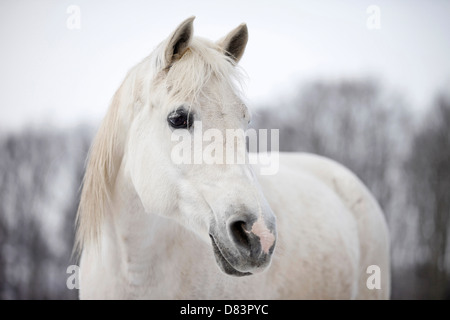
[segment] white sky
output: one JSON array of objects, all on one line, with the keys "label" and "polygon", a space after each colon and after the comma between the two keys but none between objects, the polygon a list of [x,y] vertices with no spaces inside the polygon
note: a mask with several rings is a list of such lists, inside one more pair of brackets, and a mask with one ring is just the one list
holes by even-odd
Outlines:
[{"label": "white sky", "polygon": [[[427,106],[435,93],[450,86],[450,1],[379,1],[351,0],[339,1],[289,1],[285,0],[265,1],[232,0],[222,1],[163,1],[133,0],[129,1],[47,0],[0,1],[0,128],[7,129],[43,123],[61,126],[72,125],[82,121],[100,121],[113,94],[130,68],[149,54],[156,45],[170,34],[181,21],[194,14],[197,18],[194,23],[195,35],[216,40],[244,21],[249,27],[249,43],[241,64],[248,74],[247,95],[251,106],[267,104],[292,93],[300,85],[310,80],[323,79],[356,78],[367,76],[379,77],[385,86],[401,93],[413,107],[422,108]],[[81,30],[69,30],[66,26],[68,5],[79,5],[81,12]],[[369,30],[365,24],[369,16],[366,12],[369,5],[377,5],[381,11],[381,30]]]}]

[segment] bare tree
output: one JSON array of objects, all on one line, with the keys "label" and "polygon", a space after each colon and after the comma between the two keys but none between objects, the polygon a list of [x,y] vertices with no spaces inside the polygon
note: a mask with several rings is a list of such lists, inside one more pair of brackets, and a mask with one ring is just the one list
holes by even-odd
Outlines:
[{"label": "bare tree", "polygon": [[10,135],[0,140],[0,201],[0,299],[52,299],[75,298],[77,293],[66,288],[67,275],[66,270],[71,263],[70,259],[73,242],[75,213],[78,201],[78,189],[81,183],[84,162],[90,142],[91,132],[87,127],[80,127],[74,130],[63,131],[37,130],[28,130],[24,132]]},{"label": "bare tree", "polygon": [[450,268],[449,255],[450,201],[450,100],[442,95],[436,101],[433,107],[424,118],[419,130],[414,138],[411,154],[406,164],[408,172],[410,195],[410,200],[417,210],[419,218],[419,232],[421,248],[426,260],[419,262],[423,264],[419,271],[419,275],[429,284],[422,296],[433,299],[450,298],[450,279],[449,274]]}]

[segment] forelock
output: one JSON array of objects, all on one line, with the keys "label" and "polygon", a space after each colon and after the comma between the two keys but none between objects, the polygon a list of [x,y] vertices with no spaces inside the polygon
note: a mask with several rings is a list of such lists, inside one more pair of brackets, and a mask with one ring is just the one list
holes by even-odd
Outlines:
[{"label": "forelock", "polygon": [[[238,97],[242,97],[242,73],[240,68],[236,66],[233,60],[223,54],[217,45],[207,40],[200,38],[194,38],[189,48],[180,60],[174,63],[168,70],[163,82],[171,99],[175,101],[186,101],[195,104],[201,96],[206,98],[220,100],[222,96],[223,92],[230,91]],[[211,84],[218,86],[220,90],[208,90]]]}]

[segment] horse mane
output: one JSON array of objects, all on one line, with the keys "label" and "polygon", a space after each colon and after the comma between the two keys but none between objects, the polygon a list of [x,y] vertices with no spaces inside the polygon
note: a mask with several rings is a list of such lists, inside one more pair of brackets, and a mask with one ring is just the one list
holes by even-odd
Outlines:
[{"label": "horse mane", "polygon": [[106,213],[116,175],[121,162],[121,158],[118,148],[118,138],[117,134],[119,101],[119,90],[115,95],[106,115],[96,135],[90,148],[82,185],[82,190],[76,220],[77,229],[75,241],[75,249],[79,254],[88,242],[98,243],[101,224]]},{"label": "horse mane", "polygon": [[235,93],[242,93],[240,69],[231,58],[225,56],[218,45],[202,38],[193,38],[188,49],[180,59],[170,66],[164,67],[163,62],[165,42],[161,43],[152,54],[130,70],[124,81],[115,94],[108,110],[92,143],[89,153],[82,185],[81,195],[76,220],[76,234],[74,252],[78,254],[88,245],[100,246],[101,226],[108,212],[117,174],[121,164],[124,151],[125,138],[135,109],[140,107],[149,102],[149,96],[161,94],[157,90],[164,90],[173,101],[189,101],[193,103],[201,96],[214,99],[214,92],[202,93],[206,83],[213,79],[218,79],[223,84],[230,86]]}]

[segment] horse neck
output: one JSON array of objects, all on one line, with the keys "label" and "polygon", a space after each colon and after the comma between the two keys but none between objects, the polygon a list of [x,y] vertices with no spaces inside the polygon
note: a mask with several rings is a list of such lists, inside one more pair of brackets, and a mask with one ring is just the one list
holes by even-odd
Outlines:
[{"label": "horse neck", "polygon": [[134,286],[142,286],[142,290],[148,289],[149,285],[155,286],[167,280],[168,275],[177,273],[177,267],[187,254],[183,252],[186,244],[192,237],[188,235],[184,236],[187,232],[176,222],[160,216],[158,213],[145,212],[141,202],[130,180],[119,171],[116,183],[115,191],[112,198],[111,213],[105,227],[105,235],[103,239],[107,251],[108,261],[118,266],[118,271],[126,281]]}]

